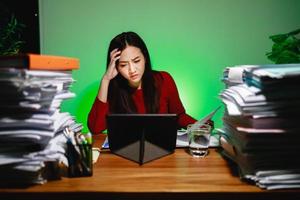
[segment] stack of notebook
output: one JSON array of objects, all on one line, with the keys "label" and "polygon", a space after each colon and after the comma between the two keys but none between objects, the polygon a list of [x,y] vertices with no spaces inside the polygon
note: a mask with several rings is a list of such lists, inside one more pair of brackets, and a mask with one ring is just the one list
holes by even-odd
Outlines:
[{"label": "stack of notebook", "polygon": [[68,161],[65,155],[65,148],[67,140],[62,131],[67,127],[74,132],[80,132],[83,126],[77,123],[69,113],[60,111],[60,104],[65,100],[74,97],[74,93],[69,91],[70,87],[73,82],[72,74],[72,70],[79,68],[79,60],[74,58],[41,55],[25,54],[27,55],[7,56],[0,56],[0,84],[1,84],[0,97],[0,182],[6,185],[40,184],[45,183],[48,179],[59,177],[59,168],[60,164],[68,165]]},{"label": "stack of notebook", "polygon": [[237,163],[240,170],[241,178],[252,181],[261,188],[271,189],[292,188],[300,188],[300,158],[298,154],[300,147],[298,143],[300,139],[300,93],[298,92],[300,88],[300,64],[288,64],[284,65],[240,66],[226,68],[223,78],[227,88],[219,94],[226,107],[223,119],[223,127],[221,141],[221,145],[224,147],[223,154]]}]

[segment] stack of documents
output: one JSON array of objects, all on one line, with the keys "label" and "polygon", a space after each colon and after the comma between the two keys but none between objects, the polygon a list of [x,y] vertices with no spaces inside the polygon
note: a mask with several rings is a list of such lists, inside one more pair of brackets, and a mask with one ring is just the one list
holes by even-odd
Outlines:
[{"label": "stack of documents", "polygon": [[286,64],[282,65],[269,65],[253,66],[249,65],[232,67],[228,67],[224,72],[223,80],[226,85],[226,89],[221,92],[220,96],[226,107],[223,119],[223,126],[220,140],[221,145],[224,149],[223,154],[236,162],[239,166],[241,178],[247,179],[252,181],[262,188],[270,189],[291,188],[300,188],[300,158],[298,155],[300,148],[298,142],[300,138],[300,127],[299,123],[300,119],[300,93],[298,92],[300,88],[300,64]]},{"label": "stack of documents", "polygon": [[[83,126],[75,122],[74,118],[68,112],[60,112],[60,104],[67,99],[72,98],[76,95],[69,91],[71,85],[74,81],[70,70],[64,70],[62,65],[60,70],[51,70],[51,65],[49,70],[45,70],[41,65],[41,70],[30,70],[30,62],[27,66],[9,67],[0,66],[0,82],[1,86],[0,95],[1,102],[0,107],[0,182],[13,185],[36,184],[40,184],[45,183],[48,179],[59,177],[59,164],[69,165],[65,155],[66,143],[67,139],[63,134],[63,130],[67,127],[75,132],[80,132]],[[41,55],[36,57],[46,61]],[[14,57],[10,57],[11,61],[5,63],[13,62]],[[2,61],[2,57],[0,57],[0,64]],[[16,56],[15,58],[21,59]]]}]

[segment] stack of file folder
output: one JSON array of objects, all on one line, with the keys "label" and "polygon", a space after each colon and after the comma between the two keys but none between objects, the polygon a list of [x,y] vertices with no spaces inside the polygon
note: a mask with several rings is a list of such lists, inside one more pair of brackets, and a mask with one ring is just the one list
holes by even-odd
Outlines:
[{"label": "stack of file folder", "polygon": [[76,95],[69,91],[71,85],[74,81],[72,77],[72,70],[79,67],[79,59],[62,57],[41,55],[25,54],[27,55],[7,56],[0,56],[0,86],[1,84],[0,96],[0,183],[5,185],[44,184],[48,179],[59,178],[60,169],[60,164],[68,165],[68,160],[65,155],[67,138],[64,136],[63,132],[66,127],[75,132],[80,132],[82,128],[69,113],[60,111],[60,104],[67,99],[72,98]]},{"label": "stack of file folder", "polygon": [[223,155],[236,162],[239,168],[241,178],[251,181],[261,188],[270,189],[295,188],[300,188],[300,158],[298,154],[300,150],[300,146],[298,142],[300,139],[300,92],[300,64],[284,64],[280,65],[250,65],[230,67],[226,68],[223,74],[223,81],[226,85],[225,89],[221,92],[220,96],[226,107],[223,119],[223,127],[220,142],[223,149]]}]

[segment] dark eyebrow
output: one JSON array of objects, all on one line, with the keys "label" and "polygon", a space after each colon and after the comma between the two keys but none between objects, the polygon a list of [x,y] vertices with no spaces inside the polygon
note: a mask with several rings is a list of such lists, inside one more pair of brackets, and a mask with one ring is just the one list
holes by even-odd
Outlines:
[{"label": "dark eyebrow", "polygon": [[140,56],[138,56],[133,59],[131,60],[135,60],[140,58]]},{"label": "dark eyebrow", "polygon": [[[131,60],[135,60],[140,58],[140,56],[136,56],[136,57]],[[128,63],[128,61],[119,61],[119,63]]]}]

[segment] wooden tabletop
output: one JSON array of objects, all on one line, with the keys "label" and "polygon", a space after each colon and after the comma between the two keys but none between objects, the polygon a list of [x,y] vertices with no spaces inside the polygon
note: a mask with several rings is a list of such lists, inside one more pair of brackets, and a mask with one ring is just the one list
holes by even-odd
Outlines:
[{"label": "wooden tabletop", "polygon": [[[211,148],[207,157],[203,158],[195,158],[191,156],[183,149],[176,149],[175,153],[145,164],[141,166],[134,162],[125,159],[110,153],[109,150],[102,150],[99,158],[93,169],[93,177],[67,178],[61,180],[51,181],[43,185],[38,185],[20,189],[16,188],[4,188],[0,189],[0,195],[1,199],[6,199],[19,197],[23,199],[41,199],[65,197],[69,197],[73,199],[88,199],[133,198],[142,199],[140,198],[153,199],[157,198],[168,199],[207,198],[222,199],[232,197],[247,199],[253,198],[258,199],[275,199],[294,199],[300,197],[300,190],[287,190],[267,191],[241,181],[228,164],[217,151],[217,149]],[[95,137],[95,146],[100,147],[104,139],[103,135]]]}]

